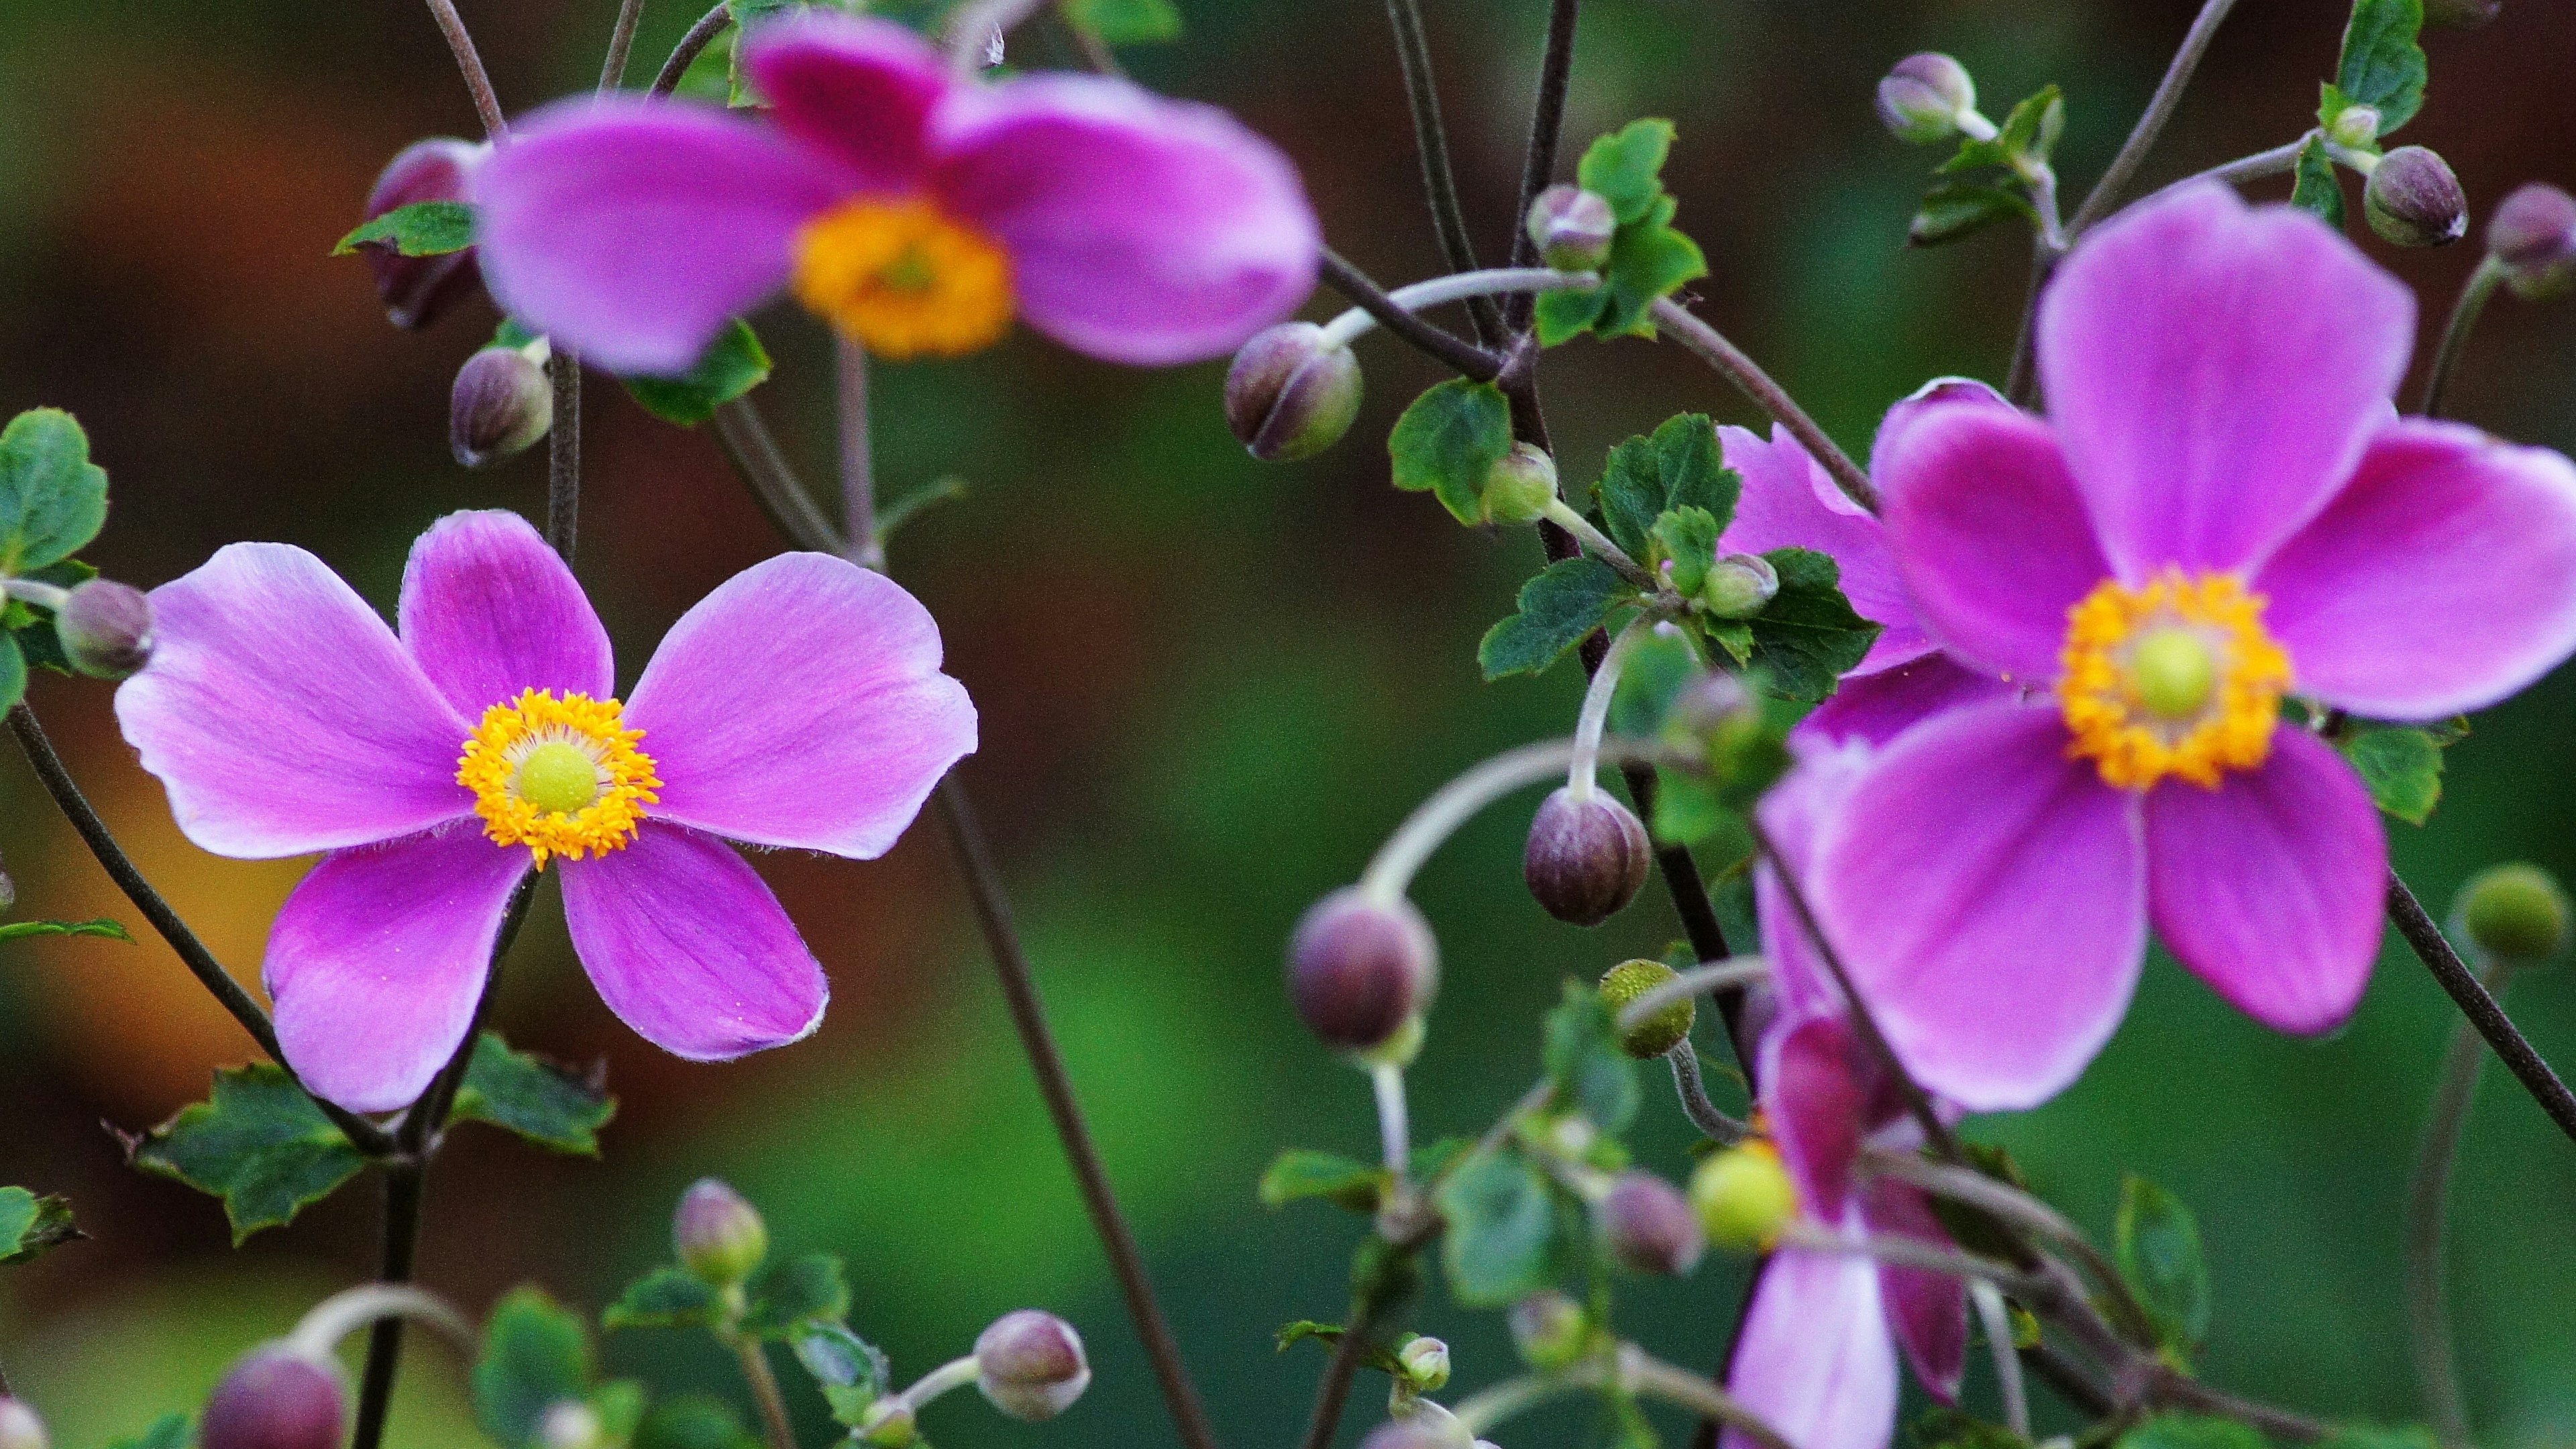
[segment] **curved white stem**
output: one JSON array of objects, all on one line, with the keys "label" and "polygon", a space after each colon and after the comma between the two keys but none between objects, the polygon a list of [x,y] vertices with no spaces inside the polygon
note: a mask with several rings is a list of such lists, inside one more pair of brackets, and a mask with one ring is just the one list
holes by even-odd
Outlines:
[{"label": "curved white stem", "polygon": [[1612,540],[1560,496],[1549,501],[1544,516],[1569,532],[1587,549],[1632,583],[1643,589],[1656,590],[1659,582]]},{"label": "curved white stem", "polygon": [[1633,1029],[1664,1008],[1689,997],[1731,987],[1758,983],[1769,978],[1772,969],[1766,959],[1754,954],[1694,967],[1638,996],[1619,1012],[1618,1025],[1622,1031]]},{"label": "curved white stem", "polygon": [[375,1283],[352,1288],[325,1299],[306,1314],[285,1341],[295,1353],[318,1362],[329,1359],[344,1336],[386,1317],[409,1317],[444,1332],[470,1356],[476,1349],[476,1333],[464,1317],[442,1300],[408,1285]]},{"label": "curved white stem", "polygon": [[1400,1184],[1407,1179],[1410,1157],[1408,1112],[1403,1066],[1381,1061],[1370,1068],[1378,1113],[1385,1169]]},{"label": "curved white stem", "polygon": [[[1481,296],[1587,289],[1599,286],[1601,278],[1593,272],[1565,272],[1547,268],[1494,268],[1433,278],[1393,290],[1388,299],[1407,312]],[[1324,325],[1322,342],[1328,346],[1345,346],[1379,324],[1363,309],[1351,308]]]},{"label": "curved white stem", "polygon": [[[1449,781],[1414,810],[1381,847],[1361,877],[1357,887],[1366,899],[1389,906],[1403,899],[1415,874],[1432,853],[1469,818],[1500,797],[1555,775],[1569,767],[1577,746],[1569,737],[1525,745],[1490,758]],[[1658,763],[1673,758],[1663,746],[1651,741],[1604,739],[1597,756],[1618,762]]]},{"label": "curved white stem", "polygon": [[1974,1281],[1968,1285],[1970,1299],[1988,1338],[2008,1426],[2026,1441],[2031,1434],[2027,1398],[2006,1306],[2001,1291],[1990,1282]]},{"label": "curved white stem", "polygon": [[1600,744],[1622,669],[1642,630],[1650,626],[1652,615],[1640,614],[1620,630],[1608,647],[1587,688],[1578,719],[1566,786],[1574,801],[1588,803],[1597,792],[1597,765]]},{"label": "curved white stem", "polygon": [[916,1410],[949,1391],[974,1383],[980,1371],[979,1358],[970,1354],[945,1364],[925,1375],[899,1395],[906,1407]]}]

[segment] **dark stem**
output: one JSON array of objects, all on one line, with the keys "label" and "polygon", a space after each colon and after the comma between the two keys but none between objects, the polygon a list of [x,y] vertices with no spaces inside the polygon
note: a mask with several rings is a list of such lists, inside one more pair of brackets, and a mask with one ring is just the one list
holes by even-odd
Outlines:
[{"label": "dark stem", "polygon": [[1095,1149],[1051,1032],[995,865],[964,793],[952,773],[935,791],[978,919],[994,961],[1008,1007],[1097,1233],[1102,1242],[1185,1449],[1214,1449],[1215,1441],[1145,1270],[1134,1237],[1121,1213]]},{"label": "dark stem", "polygon": [[2509,1020],[2454,949],[2405,883],[2392,872],[2389,879],[2388,911],[2399,932],[2501,1060],[2564,1133],[2576,1141],[2576,1098]]},{"label": "dark stem", "polygon": [[1322,279],[1391,332],[1462,375],[1480,381],[1491,381],[1502,371],[1502,360],[1395,303],[1376,283],[1328,247],[1322,251]]},{"label": "dark stem", "polygon": [[[384,1245],[378,1280],[388,1283],[409,1282],[415,1270],[422,1214],[426,1161],[406,1157],[388,1162],[385,1174]],[[379,1319],[370,1330],[352,1441],[353,1449],[377,1449],[382,1440],[399,1365],[405,1323],[398,1315]]]},{"label": "dark stem", "polygon": [[882,570],[886,559],[877,530],[868,405],[868,365],[865,349],[858,343],[844,338],[838,344],[840,443],[845,512],[843,530],[849,558],[863,567]]},{"label": "dark stem", "polygon": [[[22,701],[7,712],[10,727],[41,783],[111,879],[204,986],[274,1061],[285,1062],[270,1019],[258,1003],[229,973],[161,895],[146,880],[77,785],[27,703]],[[394,1150],[393,1138],[376,1124],[315,1097],[315,1103],[366,1155],[381,1157]]]},{"label": "dark stem", "polygon": [[[2467,1021],[2456,1023],[2446,1049],[2408,1189],[2404,1237],[2409,1338],[2425,1410],[2445,1446],[2464,1446],[2471,1442],[2450,1328],[2445,1266],[2446,1219],[2451,1173],[2485,1053]],[[2512,972],[2509,966],[2489,965],[2480,982],[2490,995],[2498,995]]]},{"label": "dark stem", "polygon": [[2035,341],[2038,304],[2053,273],[2055,258],[2044,242],[2035,241],[2034,261],[2004,389],[2007,400],[2017,407],[2029,407],[2037,387]]},{"label": "dark stem", "polygon": [[2429,370],[2419,412],[2427,418],[2441,417],[2450,381],[2465,350],[2466,343],[2480,316],[2508,270],[2494,256],[2487,256],[2472,271],[2447,320],[2433,363]]},{"label": "dark stem", "polygon": [[730,0],[722,0],[690,27],[664,64],[649,88],[648,94],[659,97],[672,94],[689,69],[712,41],[731,23]]},{"label": "dark stem", "polygon": [[2184,37],[2150,101],[2118,154],[2073,216],[2066,232],[2071,238],[2098,221],[2114,207],[2179,104],[2180,98],[2236,0],[2207,0]]},{"label": "dark stem", "polygon": [[1336,1343],[1319,1383],[1301,1449],[1328,1449],[1337,1431],[1361,1362],[1377,1327],[1375,1305],[1363,1298],[1354,1300],[1353,1313]]},{"label": "dark stem", "polygon": [[[1464,217],[1439,104],[1429,49],[1417,0],[1388,0],[1388,12],[1405,81],[1426,193],[1443,253],[1453,273],[1479,270],[1473,245]],[[1477,298],[1467,302],[1478,344],[1490,349],[1498,344],[1503,334],[1500,312],[1492,298]]]},{"label": "dark stem", "polygon": [[428,6],[454,56],[487,136],[497,139],[507,133],[506,118],[475,45],[452,0],[427,0]]},{"label": "dark stem", "polygon": [[[1513,214],[1513,239],[1509,253],[1513,267],[1527,267],[1538,263],[1537,244],[1528,231],[1527,218],[1539,194],[1552,182],[1557,161],[1564,109],[1568,92],[1580,0],[1552,0],[1536,95],[1533,103],[1518,203]],[[1533,294],[1514,294],[1504,305],[1505,328],[1514,334],[1529,328],[1537,300]]]},{"label": "dark stem", "polygon": [[713,417],[717,435],[728,458],[774,526],[800,548],[841,555],[845,546],[835,527],[800,484],[755,405],[746,397],[720,406]]},{"label": "dark stem", "polygon": [[1669,297],[1653,303],[1655,320],[1671,329],[1685,346],[1733,384],[1767,414],[1782,424],[1829,474],[1840,490],[1855,504],[1874,515],[1881,511],[1881,500],[1867,473],[1838,446],[1776,380],[1706,321]]},{"label": "dark stem", "polygon": [[576,356],[558,346],[549,357],[548,370],[553,392],[553,417],[549,435],[548,495],[546,540],[568,564],[572,561],[576,542],[581,474],[581,364]]},{"label": "dark stem", "polygon": [[2165,1365],[2158,1364],[2148,1398],[2159,1407],[2186,1409],[2233,1418],[2276,1438],[2304,1444],[2322,1439],[2330,1432],[2327,1425],[2305,1415],[2239,1396],[2203,1383]]},{"label": "dark stem", "polygon": [[2044,1341],[2018,1351],[2023,1364],[2037,1378],[2046,1383],[2071,1407],[2088,1419],[2097,1420],[2109,1417],[2116,1407],[2111,1398],[2061,1349]]},{"label": "dark stem", "polygon": [[621,85],[626,72],[644,0],[622,0],[603,63],[599,91],[603,94],[613,91]]}]

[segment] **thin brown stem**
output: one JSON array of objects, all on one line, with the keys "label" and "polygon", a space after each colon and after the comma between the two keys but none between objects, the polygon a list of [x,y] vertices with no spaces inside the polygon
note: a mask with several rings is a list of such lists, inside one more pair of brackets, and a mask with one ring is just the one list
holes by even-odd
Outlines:
[{"label": "thin brown stem", "polygon": [[[1459,196],[1428,45],[1417,0],[1388,0],[1388,10],[1404,79],[1428,199],[1443,254],[1453,272],[1470,272],[1480,269]],[[1500,311],[1491,298],[1475,298],[1467,302],[1478,344],[1490,349],[1498,345],[1504,335]]]},{"label": "thin brown stem", "polygon": [[[1552,182],[1557,162],[1566,98],[1568,94],[1580,0],[1551,0],[1550,16],[1524,154],[1521,186],[1514,214],[1510,265],[1521,268],[1537,263],[1537,244],[1528,232],[1527,217],[1539,194]],[[1536,302],[1534,295],[1514,295],[1504,302],[1504,325],[1511,334],[1526,331],[1530,325]]]},{"label": "thin brown stem", "polygon": [[558,345],[549,355],[547,370],[553,394],[553,414],[549,437],[546,539],[568,565],[572,562],[576,544],[581,481],[581,424],[582,370],[578,356]]},{"label": "thin brown stem", "polygon": [[767,1449],[796,1449],[794,1430],[781,1386],[768,1359],[763,1342],[756,1338],[742,1337],[736,1345],[739,1362],[760,1414]]},{"label": "thin brown stem", "polygon": [[605,55],[598,90],[603,94],[616,90],[623,83],[642,10],[643,0],[621,0],[620,9],[613,27],[608,48]]},{"label": "thin brown stem", "polygon": [[1784,388],[1711,325],[1670,297],[1656,300],[1653,310],[1657,322],[1671,329],[1683,344],[1736,386],[1763,411],[1786,427],[1851,501],[1873,515],[1881,511],[1881,498],[1865,471],[1834,443]]},{"label": "thin brown stem", "polygon": [[2443,415],[2448,386],[2465,351],[2467,341],[2486,306],[2506,276],[2508,268],[2492,255],[2483,258],[2467,279],[2461,293],[2449,315],[2427,376],[2419,412],[2429,419]]},{"label": "thin brown stem", "polygon": [[[388,1162],[385,1174],[384,1238],[378,1278],[383,1283],[407,1283],[415,1272],[422,1214],[426,1163],[413,1156]],[[386,1316],[372,1324],[362,1376],[352,1441],[353,1449],[377,1449],[383,1437],[398,1371],[405,1326],[401,1316]]]},{"label": "thin brown stem", "polygon": [[728,458],[774,526],[801,549],[842,554],[846,546],[835,524],[823,513],[797,479],[773,435],[749,397],[719,406],[713,418],[717,436]]},{"label": "thin brown stem", "polygon": [[2406,884],[2392,872],[2389,878],[2388,911],[2399,932],[2492,1049],[2563,1133],[2576,1141],[2576,1098],[2512,1023],[2442,933]]},{"label": "thin brown stem", "polygon": [[2108,213],[2131,181],[2178,106],[2183,93],[2236,0],[2205,0],[2144,111],[2117,155],[2076,212],[2068,228],[2069,236],[2078,234]]},{"label": "thin brown stem", "polygon": [[731,22],[730,0],[722,0],[691,26],[669,56],[649,88],[647,93],[658,98],[668,96],[674,92],[690,68],[707,47]]},{"label": "thin brown stem", "polygon": [[1390,332],[1462,375],[1480,381],[1491,381],[1503,371],[1503,360],[1449,332],[1395,302],[1385,290],[1330,248],[1322,251],[1322,279]]},{"label": "thin brown stem", "polygon": [[475,108],[488,137],[498,139],[507,133],[507,120],[475,44],[452,0],[427,0],[428,6],[450,49],[471,95]]}]

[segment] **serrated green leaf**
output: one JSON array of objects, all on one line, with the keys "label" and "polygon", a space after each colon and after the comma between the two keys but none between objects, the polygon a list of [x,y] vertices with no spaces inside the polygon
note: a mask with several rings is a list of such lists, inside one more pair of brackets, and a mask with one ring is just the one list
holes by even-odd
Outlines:
[{"label": "serrated green leaf", "polygon": [[98,937],[131,943],[132,937],[119,922],[105,917],[77,922],[49,921],[29,921],[0,923],[0,942],[33,937],[58,936]]},{"label": "serrated green leaf", "polygon": [[1622,226],[1642,220],[1662,192],[1660,174],[1677,131],[1669,120],[1646,118],[1632,122],[1615,133],[1597,139],[1586,150],[1577,167],[1578,185],[1605,198]]},{"label": "serrated green leaf", "polygon": [[1645,220],[1621,227],[1614,237],[1610,258],[1604,268],[1598,313],[1590,323],[1591,331],[1603,339],[1625,336],[1653,338],[1657,333],[1650,313],[1654,302],[1707,273],[1704,254],[1692,239],[1671,225],[1678,203],[1668,195],[1654,201]]},{"label": "serrated green leaf", "polygon": [[2164,1346],[2186,1360],[2206,1337],[2210,1312],[2210,1284],[2195,1217],[2179,1198],[2143,1177],[2125,1175],[2115,1227],[2115,1261],[2120,1274],[2154,1320]]},{"label": "serrated green leaf", "polygon": [[1395,487],[1408,491],[1432,491],[1462,524],[1484,522],[1483,493],[1490,471],[1512,448],[1508,402],[1494,384],[1459,378],[1433,386],[1408,406],[1391,431],[1388,443]]},{"label": "serrated green leaf", "polygon": [[700,1327],[716,1323],[723,1309],[717,1290],[679,1269],[667,1266],[658,1268],[629,1284],[618,1300],[602,1312],[602,1326],[612,1331],[647,1327],[668,1328]]},{"label": "serrated green leaf", "polygon": [[1650,551],[1649,571],[1666,560],[1673,564],[1667,579],[1685,599],[1697,595],[1713,564],[1723,524],[1704,507],[1686,506],[1668,510],[1657,518],[1651,530],[1655,546]]},{"label": "serrated green leaf", "polygon": [[522,1449],[537,1442],[547,1410],[562,1400],[585,1400],[594,1374],[590,1343],[581,1319],[536,1287],[524,1286],[510,1291],[493,1310],[485,1326],[482,1349],[469,1377],[478,1427],[508,1449]]},{"label": "serrated green leaf", "polygon": [[411,257],[442,255],[466,250],[474,245],[476,218],[474,208],[464,202],[435,200],[404,205],[365,221],[345,235],[332,249],[332,256],[348,255],[369,244],[389,246],[399,255]]},{"label": "serrated green leaf", "polygon": [[2059,87],[2051,84],[2016,104],[1998,131],[1998,141],[2009,154],[2045,162],[2050,158],[2064,127],[2064,103]]},{"label": "serrated green leaf", "polygon": [[67,559],[91,541],[104,525],[107,509],[107,474],[90,461],[86,434],[69,412],[41,407],[16,415],[0,433],[0,577],[22,577]]},{"label": "serrated green leaf", "polygon": [[2116,1449],[2269,1449],[2264,1437],[2254,1429],[2232,1419],[2168,1413],[2152,1418],[2123,1433],[2116,1442]]},{"label": "serrated green leaf", "polygon": [[2422,728],[2360,722],[2338,742],[2338,747],[2369,789],[2375,803],[2383,812],[2417,826],[2424,824],[2440,799],[2444,762],[2442,748],[2433,735]]},{"label": "serrated green leaf", "polygon": [[134,1165],[222,1198],[236,1245],[263,1228],[281,1225],[355,1176],[364,1164],[363,1156],[280,1066],[265,1063],[217,1071],[209,1101],[189,1105],[136,1143],[130,1158]]},{"label": "serrated green leaf", "polygon": [[1725,465],[1713,421],[1706,415],[1686,412],[1665,420],[1652,434],[1657,468],[1664,490],[1663,506],[1668,509],[1694,507],[1705,509],[1716,518],[1722,531],[1732,520],[1741,493],[1741,475]]},{"label": "serrated green leaf", "polygon": [[1466,1306],[1502,1306],[1547,1285],[1556,1264],[1557,1209],[1545,1176],[1518,1151],[1508,1148],[1470,1158],[1442,1184],[1436,1199],[1447,1224],[1442,1253],[1454,1298]]},{"label": "serrated green leaf", "polygon": [[22,700],[28,683],[27,662],[14,634],[0,634],[0,713],[12,708]]},{"label": "serrated green leaf", "polygon": [[1616,1135],[1632,1121],[1642,1099],[1634,1062],[1620,1046],[1615,1012],[1598,990],[1570,980],[1559,1005],[1550,1011],[1544,1025],[1543,1066],[1558,1090],[1559,1100],[1570,1103],[1604,1134]]},{"label": "serrated green leaf", "polygon": [[632,1440],[632,1449],[759,1449],[760,1441],[748,1432],[733,1409],[716,1399],[700,1395],[687,1395],[659,1402],[645,1417]]},{"label": "serrated green leaf", "polygon": [[1559,561],[1528,581],[1519,592],[1516,613],[1494,625],[1479,644],[1478,660],[1487,681],[1514,674],[1543,672],[1566,654],[1635,592],[1607,565],[1587,555]]},{"label": "serrated green leaf", "polygon": [[1356,1212],[1375,1212],[1388,1178],[1383,1167],[1339,1154],[1293,1148],[1282,1153],[1264,1173],[1258,1188],[1259,1200],[1267,1207],[1277,1208],[1293,1202],[1321,1198]]},{"label": "serrated green leaf", "polygon": [[790,1342],[819,1322],[844,1319],[851,1299],[841,1258],[827,1253],[813,1253],[769,1265],[748,1284],[748,1304],[740,1325],[745,1335]]},{"label": "serrated green leaf", "polygon": [[710,419],[718,407],[742,397],[769,377],[773,365],[760,340],[747,323],[738,318],[730,322],[687,373],[674,377],[627,376],[619,379],[637,403],[656,417],[681,426],[694,426]]},{"label": "serrated green leaf", "polygon": [[874,1401],[892,1390],[890,1365],[885,1354],[836,1320],[814,1323],[792,1342],[793,1352],[823,1394],[837,1421],[855,1428]]},{"label": "serrated green leaf", "polygon": [[479,1037],[451,1115],[493,1124],[560,1153],[597,1156],[597,1133],[614,1116],[616,1100],[570,1071],[536,1056],[511,1049],[496,1033],[486,1032]]},{"label": "serrated green leaf", "polygon": [[180,1412],[170,1412],[159,1416],[140,1434],[110,1441],[106,1449],[186,1449],[193,1439],[193,1427],[189,1416]]},{"label": "serrated green leaf", "polygon": [[1652,438],[1638,435],[1622,442],[1611,449],[1602,475],[1595,485],[1595,495],[1607,534],[1632,557],[1642,557],[1647,551],[1654,522],[1668,507],[1659,452]]},{"label": "serrated green leaf", "polygon": [[2373,106],[2381,113],[2380,136],[2391,134],[2410,121],[2420,108],[2428,76],[2428,64],[2418,41],[2424,21],[2423,0],[2356,0],[2343,40],[2335,83],[2348,104]]},{"label": "serrated green leaf", "polygon": [[1839,567],[1830,556],[1806,549],[1776,549],[1764,555],[1778,573],[1780,589],[1761,614],[1749,621],[1755,644],[1755,663],[1764,670],[1770,687],[1785,698],[1811,702],[1828,697],[1841,675],[1858,664],[1875,641],[1881,628],[1855,612],[1839,588]]},{"label": "serrated green leaf", "polygon": [[1105,44],[1113,46],[1146,43],[1160,43],[1178,40],[1183,32],[1182,16],[1171,0],[1066,0],[1062,7],[1066,20]]},{"label": "serrated green leaf", "polygon": [[2322,138],[2312,137],[2300,151],[2295,168],[2295,181],[2291,204],[2316,216],[2339,231],[2346,226],[2345,200],[2340,179]]},{"label": "serrated green leaf", "polygon": [[1974,183],[1952,182],[1936,186],[1927,193],[1908,229],[1908,246],[1927,248],[1961,240],[1998,221],[2017,219],[2036,225],[2039,217],[2029,201],[2019,192],[2003,186]]},{"label": "serrated green leaf", "polygon": [[74,1224],[70,1202],[60,1196],[38,1195],[23,1187],[0,1187],[0,1266],[26,1262],[57,1246],[84,1236]]}]

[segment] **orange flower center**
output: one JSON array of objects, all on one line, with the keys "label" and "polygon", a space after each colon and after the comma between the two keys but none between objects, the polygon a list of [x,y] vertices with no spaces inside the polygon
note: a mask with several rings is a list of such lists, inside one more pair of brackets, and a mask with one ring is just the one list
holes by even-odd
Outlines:
[{"label": "orange flower center", "polygon": [[992,344],[1008,330],[1015,308],[1009,257],[992,238],[919,199],[846,201],[809,222],[798,235],[792,288],[800,301],[871,352],[890,359],[965,355]]}]

